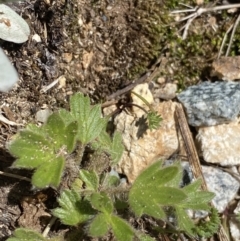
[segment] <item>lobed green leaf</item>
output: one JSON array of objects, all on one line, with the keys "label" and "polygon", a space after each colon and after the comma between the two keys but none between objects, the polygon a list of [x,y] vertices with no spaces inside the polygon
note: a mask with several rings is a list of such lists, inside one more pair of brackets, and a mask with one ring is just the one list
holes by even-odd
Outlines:
[{"label": "lobed green leaf", "polygon": [[120,133],[119,132],[115,132],[113,136],[112,144],[110,150],[109,148],[109,153],[111,156],[112,161],[111,159],[113,165],[116,165],[120,160],[122,156],[124,151],[124,147],[122,143],[122,138]]},{"label": "lobed green leaf", "polygon": [[151,165],[140,174],[134,182],[131,189],[130,193],[134,191],[136,189],[146,188],[149,186],[157,185],[158,186],[162,186],[166,184],[175,178],[179,171],[179,168],[176,166],[170,166],[162,168],[161,169],[162,163],[163,162],[157,161]]},{"label": "lobed green leaf", "polygon": [[54,155],[52,158],[46,158],[47,161],[43,163],[37,168],[32,177],[32,184],[37,187],[40,188],[44,188],[50,185],[51,186],[57,187],[59,184],[61,180],[61,176],[63,172],[65,162],[63,157],[57,157],[57,159]]},{"label": "lobed green leaf", "polygon": [[64,168],[65,162],[65,157],[67,153],[71,153],[74,149],[76,145],[76,134],[78,130],[77,121],[65,124],[59,113],[53,113],[48,119],[45,125],[38,127],[33,125],[29,125],[17,135],[14,141],[10,143],[9,150],[12,155],[18,158],[14,163],[13,167],[21,168],[36,169],[32,179],[32,184],[37,187],[42,188],[50,185],[56,187],[59,185]]},{"label": "lobed green leaf", "polygon": [[64,122],[67,127],[70,123],[71,123],[75,121],[75,119],[72,114],[68,111],[64,109],[61,109],[58,111],[59,115]]},{"label": "lobed green leaf", "polygon": [[111,161],[113,165],[117,164],[120,160],[122,156],[124,149],[124,147],[122,143],[122,138],[120,133],[119,132],[115,132],[112,139],[110,137],[108,133],[104,130],[100,133],[100,134],[96,141],[93,143],[93,147],[96,149],[100,149],[107,152],[111,157]]},{"label": "lobed green leaf", "polygon": [[94,218],[89,227],[89,234],[94,237],[102,237],[107,234],[109,227],[106,217],[107,216],[101,213]]},{"label": "lobed green leaf", "polygon": [[33,128],[29,129],[27,128],[23,130],[17,135],[15,140],[11,143],[10,142],[9,150],[12,155],[18,158],[18,160],[12,165],[15,167],[19,167],[24,168],[33,169],[37,167],[43,163],[46,159],[47,157],[51,157],[51,151],[52,153],[51,147],[52,143],[45,136],[43,132],[39,134],[39,130],[35,131]]},{"label": "lobed green leaf", "polygon": [[23,228],[18,228],[14,231],[13,236],[13,237],[8,238],[7,241],[27,241],[25,240],[34,241],[46,241],[47,239],[45,238],[39,233],[35,231],[29,229]]},{"label": "lobed green leaf", "polygon": [[137,233],[137,237],[139,240],[140,241],[155,241],[155,239],[146,234],[141,233]]},{"label": "lobed green leaf", "polygon": [[135,235],[134,236],[134,231],[132,227],[126,221],[121,218],[117,216],[113,215],[111,218],[111,227],[114,235],[118,241],[132,241]]},{"label": "lobed green leaf", "polygon": [[194,230],[195,226],[193,222],[189,217],[184,209],[177,207],[175,207],[175,211],[177,219],[178,226],[180,230],[186,232],[190,237],[194,237],[195,235]]},{"label": "lobed green leaf", "polygon": [[215,195],[211,192],[205,191],[200,190],[201,182],[201,180],[199,179],[195,181],[182,189],[186,194],[188,197],[186,201],[182,203],[179,203],[179,207],[181,207],[186,209],[201,210],[205,210],[207,211],[211,209],[211,207],[208,203],[213,199]]},{"label": "lobed green leaf", "polygon": [[97,191],[99,186],[99,177],[98,177],[96,172],[94,171],[80,170],[79,175],[82,181],[85,183],[86,187],[85,189],[95,191]]},{"label": "lobed green leaf", "polygon": [[113,205],[112,200],[106,195],[108,194],[101,192],[103,193],[93,193],[90,198],[90,201],[93,207],[94,208],[99,211],[104,213],[111,214],[113,211]]},{"label": "lobed green leaf", "polygon": [[80,93],[77,93],[71,97],[70,102],[71,113],[74,118],[78,123],[79,130],[78,133],[78,138],[84,146],[85,145],[89,143],[99,136],[102,130],[106,127],[107,121],[106,119],[101,117],[101,107],[100,105],[96,105],[92,107],[90,105],[90,100],[88,97],[84,97],[84,95]]},{"label": "lobed green leaf", "polygon": [[133,184],[130,190],[129,195],[129,203],[132,210],[134,211],[136,215],[140,216],[143,214],[147,214],[156,218],[162,219],[166,216],[162,208],[165,205],[173,205],[177,203],[181,202],[187,198],[187,195],[182,191],[180,189],[166,186],[168,184],[175,185],[174,178],[179,178],[178,172],[180,171],[179,166],[171,166],[160,168],[162,163],[158,161],[150,166],[139,175]]},{"label": "lobed green leaf", "polygon": [[53,210],[53,215],[54,215],[59,218],[60,218],[61,222],[67,225],[76,225],[86,221],[93,217],[94,214],[96,213],[92,208],[88,200],[85,200],[80,197],[80,195],[73,190],[64,190],[58,200],[60,207]]}]

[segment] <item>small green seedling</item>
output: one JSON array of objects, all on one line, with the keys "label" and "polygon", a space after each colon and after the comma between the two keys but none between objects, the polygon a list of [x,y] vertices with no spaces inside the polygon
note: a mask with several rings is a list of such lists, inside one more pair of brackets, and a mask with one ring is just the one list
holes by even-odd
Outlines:
[{"label": "small green seedling", "polygon": [[135,95],[143,101],[148,107],[150,111],[147,111],[143,109],[146,113],[147,114],[148,126],[150,130],[157,129],[159,127],[162,120],[161,116],[155,111],[147,100],[140,95],[133,91],[130,92]]}]

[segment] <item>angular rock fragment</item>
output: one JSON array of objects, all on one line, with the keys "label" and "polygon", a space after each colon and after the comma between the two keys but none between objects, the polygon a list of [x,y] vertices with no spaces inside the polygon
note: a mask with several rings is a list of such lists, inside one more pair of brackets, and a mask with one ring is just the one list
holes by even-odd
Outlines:
[{"label": "angular rock fragment", "polygon": [[124,173],[128,178],[128,180],[131,184],[140,173],[144,169],[155,161],[159,159],[165,160],[178,151],[180,147],[176,125],[174,118],[174,114],[177,103],[169,101],[160,103],[154,108],[161,116],[163,120],[160,127],[156,130],[150,131],[147,127],[143,117],[138,117],[135,113],[131,114],[123,112],[115,118],[115,124],[118,131],[122,133],[123,142],[125,149],[122,159],[118,165],[118,173]]},{"label": "angular rock fragment", "polygon": [[240,186],[239,181],[238,181],[233,177],[229,174],[223,171],[218,168],[216,168],[208,166],[202,166],[203,175],[207,185],[208,191],[214,192],[215,196],[212,202],[214,206],[220,213],[224,211],[230,201],[234,198],[237,193]]},{"label": "angular rock fragment", "polygon": [[238,79],[240,79],[240,67],[239,69],[240,63],[240,56],[236,56],[226,57],[224,56],[219,59],[214,61],[212,64],[212,72],[211,74],[212,76],[216,76],[220,79],[228,81],[232,81]]},{"label": "angular rock fragment", "polygon": [[240,111],[240,84],[231,82],[213,82],[215,83],[207,82],[202,83],[188,88],[177,96],[178,100],[182,103],[185,108],[188,117],[188,121],[190,125],[195,126],[210,126],[225,123],[232,121],[236,118]]},{"label": "angular rock fragment", "polygon": [[196,137],[197,142],[199,149],[199,155],[203,157],[206,162],[219,164],[223,166],[240,165],[240,125],[237,121],[227,124],[223,124],[215,126],[205,127],[201,127],[198,129],[198,133]]},{"label": "angular rock fragment", "polygon": [[156,91],[154,95],[155,98],[158,98],[166,100],[170,100],[176,97],[177,87],[178,86],[174,83],[168,83],[163,86],[162,86],[157,90]]}]

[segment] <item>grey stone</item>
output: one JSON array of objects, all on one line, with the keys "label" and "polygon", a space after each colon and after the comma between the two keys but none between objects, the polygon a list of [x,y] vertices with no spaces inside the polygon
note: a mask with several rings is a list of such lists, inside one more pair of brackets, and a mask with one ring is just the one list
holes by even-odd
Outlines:
[{"label": "grey stone", "polygon": [[[215,197],[213,198],[212,202],[214,206],[218,211],[220,213],[221,213],[225,210],[229,203],[230,202],[234,199],[238,192],[240,185],[238,180],[228,173],[218,168],[207,166],[201,165],[202,170],[205,181],[207,186],[207,190],[214,193]],[[189,162],[181,161],[181,164],[185,175],[187,174],[189,181],[187,181],[183,179],[183,185],[187,185],[195,180],[194,179],[192,171]],[[238,176],[238,173],[236,168],[232,168],[232,172],[237,174]]]},{"label": "grey stone", "polygon": [[228,123],[236,118],[240,111],[240,84],[231,82],[213,82],[215,83],[207,82],[202,83],[188,88],[177,96],[178,100],[182,103],[185,108],[188,117],[188,121],[190,125],[195,126],[210,126],[224,123]]},{"label": "grey stone", "polygon": [[238,180],[237,180],[229,174],[225,172],[220,169],[209,166],[202,166],[203,175],[207,185],[208,191],[215,193],[215,196],[212,202],[214,206],[220,213],[224,211],[230,201],[233,200],[239,189],[240,185]]}]

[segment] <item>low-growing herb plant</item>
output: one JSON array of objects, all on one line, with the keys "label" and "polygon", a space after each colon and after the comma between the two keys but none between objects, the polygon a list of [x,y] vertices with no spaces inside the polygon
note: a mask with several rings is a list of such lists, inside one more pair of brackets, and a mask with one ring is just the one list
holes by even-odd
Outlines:
[{"label": "low-growing herb plant", "polygon": [[[146,216],[157,221],[162,220],[167,223],[167,228],[153,227],[152,232],[168,232],[178,234],[182,232],[191,237],[202,236],[210,236],[217,231],[219,221],[217,213],[208,204],[213,197],[212,193],[200,190],[201,181],[198,180],[183,188],[179,187],[182,177],[182,169],[179,162],[169,166],[163,166],[163,162],[159,161],[154,163],[140,174],[131,187],[122,185],[119,177],[106,170],[106,164],[94,157],[95,164],[90,157],[89,164],[84,166],[83,154],[87,147],[91,146],[100,157],[103,152],[109,157],[107,166],[114,167],[119,161],[124,150],[120,133],[115,132],[111,138],[106,131],[108,119],[101,116],[101,109],[100,105],[91,106],[89,98],[79,94],[74,94],[70,100],[70,111],[61,110],[57,113],[52,114],[44,125],[40,127],[31,124],[19,132],[9,146],[10,153],[16,157],[13,167],[20,168],[33,169],[32,185],[41,189],[51,186],[59,191],[58,207],[52,210],[52,214],[59,219],[63,224],[76,227],[75,229],[84,231],[91,237],[104,237],[110,232],[114,235],[115,239],[121,241],[141,240],[148,241],[155,240],[149,231],[148,234],[133,227],[129,221],[129,217],[139,218]],[[63,237],[56,237],[48,239],[35,231],[19,227],[7,241],[34,240],[63,240]],[[205,221],[200,225],[195,224],[187,214],[186,209],[209,211],[212,218],[209,222]]]}]

